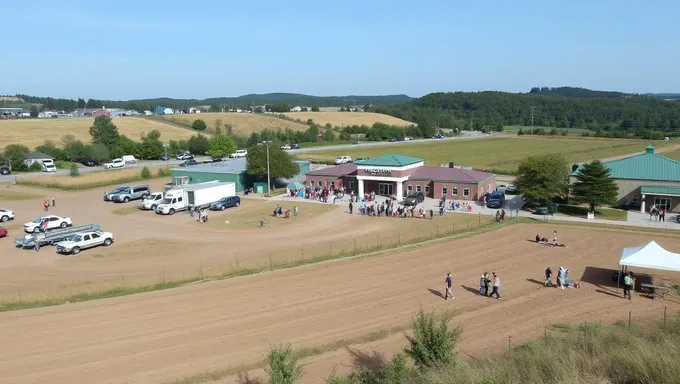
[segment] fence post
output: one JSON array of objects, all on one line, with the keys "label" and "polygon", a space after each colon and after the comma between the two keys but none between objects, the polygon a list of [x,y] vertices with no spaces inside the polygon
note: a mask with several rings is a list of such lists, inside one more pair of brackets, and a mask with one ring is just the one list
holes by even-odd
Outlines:
[{"label": "fence post", "polygon": [[354,252],[356,255],[357,249],[357,245],[356,236],[354,239]]},{"label": "fence post", "polygon": [[273,265],[272,259],[272,255],[270,252],[269,259],[269,268],[272,269]]},{"label": "fence post", "polygon": [[304,259],[304,247],[301,247],[301,258]]},{"label": "fence post", "polygon": [[628,323],[628,328],[630,331],[631,326],[632,316],[632,310],[629,310]]},{"label": "fence post", "polygon": [[455,220],[456,219],[452,220],[452,233],[456,234],[455,233]]},{"label": "fence post", "polygon": [[508,341],[508,351],[512,350],[511,349],[511,340],[512,336],[509,336]]},{"label": "fence post", "polygon": [[397,245],[400,246],[400,232],[398,232],[398,238]]},{"label": "fence post", "polygon": [[479,213],[478,218],[478,230],[481,226],[481,213]]},{"label": "fence post", "polygon": [[380,243],[379,234],[376,234],[377,247],[379,248],[380,247]]},{"label": "fence post", "polygon": [[470,227],[470,218],[468,218],[468,223],[467,228],[469,231]]},{"label": "fence post", "polygon": [[666,324],[667,310],[667,306],[664,306],[663,323],[665,327]]},{"label": "fence post", "polygon": [[437,225],[436,230],[436,236],[438,239],[439,235],[439,225]]},{"label": "fence post", "polygon": [[419,228],[417,228],[417,240],[421,239],[420,238],[419,233]]},{"label": "fence post", "polygon": [[333,241],[329,242],[329,255],[332,255],[332,242]]}]

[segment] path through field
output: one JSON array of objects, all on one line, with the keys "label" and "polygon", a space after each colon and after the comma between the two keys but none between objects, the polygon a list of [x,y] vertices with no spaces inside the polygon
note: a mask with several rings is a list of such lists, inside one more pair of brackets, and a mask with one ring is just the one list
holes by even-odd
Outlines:
[{"label": "path through field", "polygon": [[[594,268],[615,268],[621,246],[637,245],[653,238],[670,249],[680,248],[680,239],[588,229],[560,228],[560,240],[569,243],[569,248],[553,248],[528,241],[546,226],[510,226],[493,233],[355,260],[345,260],[157,292],[106,300],[0,314],[0,340],[4,341],[0,355],[0,383],[156,383],[236,365],[261,361],[270,344],[289,343],[297,347],[312,346],[364,335],[370,332],[406,324],[419,308],[456,308],[461,314],[452,321],[464,328],[462,351],[473,355],[498,353],[507,347],[508,335],[516,343],[543,331],[543,323],[622,320],[632,308],[636,319],[660,315],[667,304],[670,313],[680,310],[680,305],[670,301],[637,299],[629,302],[613,296],[613,288],[607,287],[609,272]],[[350,350],[341,350],[311,359],[304,382],[321,382],[337,362],[340,374],[352,367]],[[545,267],[551,264],[555,270],[560,264],[570,268],[572,278],[586,281],[584,288],[563,290],[545,288],[540,285]],[[486,299],[475,294],[479,276],[484,270],[499,272],[504,300]],[[391,354],[403,346],[403,336],[397,335],[371,345],[356,347],[361,351]],[[447,302],[440,297],[445,273],[453,272],[455,301]]]}]

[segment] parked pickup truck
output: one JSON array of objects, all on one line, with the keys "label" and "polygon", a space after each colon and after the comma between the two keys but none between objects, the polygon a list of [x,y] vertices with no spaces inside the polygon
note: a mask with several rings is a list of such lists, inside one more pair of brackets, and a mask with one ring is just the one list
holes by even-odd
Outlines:
[{"label": "parked pickup truck", "polygon": [[57,252],[61,254],[79,254],[81,250],[102,245],[105,246],[110,246],[113,242],[113,234],[109,232],[97,231],[92,231],[88,232],[83,232],[76,234],[66,240],[56,244]]}]

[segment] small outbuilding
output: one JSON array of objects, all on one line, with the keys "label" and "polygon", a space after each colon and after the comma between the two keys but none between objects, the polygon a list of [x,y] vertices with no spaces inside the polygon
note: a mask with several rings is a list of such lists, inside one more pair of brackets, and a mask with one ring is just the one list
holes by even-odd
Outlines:
[{"label": "small outbuilding", "polygon": [[39,152],[28,152],[24,157],[24,162],[27,167],[29,167],[34,163],[38,162],[36,163],[42,164],[43,161],[53,161],[54,159],[53,157],[43,153]]}]

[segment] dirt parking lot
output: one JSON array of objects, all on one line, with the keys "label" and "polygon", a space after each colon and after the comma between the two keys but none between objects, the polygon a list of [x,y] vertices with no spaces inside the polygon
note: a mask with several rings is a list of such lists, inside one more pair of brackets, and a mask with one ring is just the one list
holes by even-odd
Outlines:
[{"label": "dirt parking lot", "polygon": [[[472,356],[501,353],[506,348],[510,335],[514,344],[542,334],[544,325],[558,322],[613,321],[626,319],[630,309],[638,322],[651,317],[660,320],[666,305],[670,314],[680,310],[677,297],[652,301],[637,296],[631,301],[621,299],[610,285],[611,268],[616,268],[622,247],[641,244],[653,239],[669,249],[680,249],[680,239],[630,232],[559,227],[560,241],[568,244],[568,248],[554,248],[529,242],[535,235],[553,229],[542,225],[517,225],[480,235],[361,259],[348,259],[180,288],[112,299],[0,314],[0,338],[5,346],[0,353],[0,383],[133,383],[161,382],[236,365],[261,361],[271,343],[291,343],[296,347],[313,346],[364,335],[378,330],[407,325],[418,308],[454,309],[459,312],[452,322],[463,327],[462,352]],[[334,368],[342,374],[358,363],[360,356],[388,356],[404,347],[403,334],[396,334],[381,341],[334,351],[307,360],[305,383],[321,383]],[[583,288],[560,290],[542,287],[543,270],[549,265],[569,267],[571,278],[583,281]],[[479,276],[483,271],[498,272],[501,279],[503,300],[483,298],[476,294]],[[446,302],[441,298],[444,276],[449,271],[453,272],[455,301]],[[678,281],[680,275],[665,276]],[[234,382],[235,378],[225,378],[223,382]]]},{"label": "dirt parking lot", "polygon": [[[276,204],[244,198],[241,206],[221,212],[210,212],[208,224],[201,224],[184,213],[168,216],[157,215],[149,211],[139,211],[134,208],[138,203],[119,204],[103,201],[104,189],[81,192],[59,192],[4,186],[2,190],[56,198],[56,207],[50,209],[49,214],[72,217],[74,225],[93,223],[100,224],[102,229],[113,233],[116,240],[113,246],[87,250],[76,256],[57,255],[53,247],[44,247],[38,252],[13,248],[12,238],[23,236],[22,223],[44,214],[41,199],[1,201],[0,205],[16,212],[16,220],[5,225],[11,236],[0,240],[0,301],[47,299],[132,285],[149,284],[194,277],[219,275],[236,268],[257,268],[344,251],[349,252],[433,235],[447,231],[459,230],[484,224],[489,218],[458,214],[432,220],[364,217],[346,214],[347,207],[299,202],[299,216],[288,219],[270,217]],[[151,182],[152,190],[162,190],[163,181]],[[295,203],[281,202],[282,206],[292,210]],[[264,218],[265,226],[260,229],[259,220]]]}]

